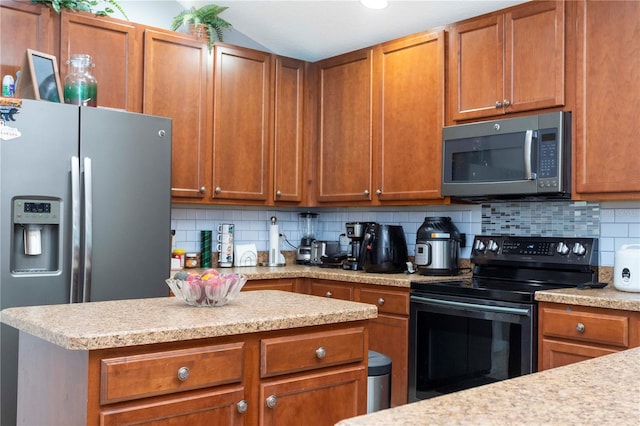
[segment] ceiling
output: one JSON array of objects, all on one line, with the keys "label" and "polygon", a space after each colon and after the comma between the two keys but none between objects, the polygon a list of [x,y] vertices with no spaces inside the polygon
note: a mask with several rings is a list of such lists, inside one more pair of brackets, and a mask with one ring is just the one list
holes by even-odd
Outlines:
[{"label": "ceiling", "polygon": [[[456,0],[406,1],[390,0],[388,8],[380,10],[367,9],[356,0],[312,1],[293,0],[285,1],[214,0],[216,5],[229,7],[220,16],[232,24],[234,29],[274,53],[308,61],[315,61],[436,27],[521,3],[527,0]],[[201,1],[177,0],[185,8],[193,6],[199,7],[213,2]]]}]

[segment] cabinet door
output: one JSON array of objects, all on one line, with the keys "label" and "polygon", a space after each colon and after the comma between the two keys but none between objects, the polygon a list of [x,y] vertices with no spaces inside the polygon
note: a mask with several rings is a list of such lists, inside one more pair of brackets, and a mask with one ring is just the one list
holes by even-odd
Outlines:
[{"label": "cabinet door", "polygon": [[172,148],[172,178],[171,193],[173,201],[180,202],[195,200],[202,200],[207,192],[205,173],[207,164],[206,149],[210,143],[209,124],[211,97],[211,60],[206,44],[189,36],[171,32],[163,32],[147,29],[144,33],[144,80],[143,91],[144,95],[143,108],[144,113],[172,118],[173,133]]},{"label": "cabinet door", "polygon": [[576,72],[578,107],[574,113],[576,128],[574,156],[575,190],[580,197],[594,199],[640,199],[640,174],[638,170],[638,145],[637,140],[640,129],[638,118],[640,111],[640,55],[638,51],[638,35],[640,31],[640,1],[580,1],[578,5],[578,47]]},{"label": "cabinet door", "polygon": [[300,202],[302,198],[304,169],[303,156],[303,117],[304,81],[305,77],[303,61],[281,57],[276,57],[275,61],[274,106],[274,182],[273,193],[275,202]]},{"label": "cabinet door", "polygon": [[56,46],[53,42],[53,17],[51,9],[38,5],[33,5],[28,2],[21,1],[3,0],[0,4],[0,40],[2,40],[2,46],[0,50],[0,76],[11,75],[16,79],[16,73],[20,70],[24,60],[26,49],[30,48],[42,52],[58,56],[58,52],[54,50]]},{"label": "cabinet door", "polygon": [[136,26],[132,23],[111,18],[96,16],[86,13],[62,11],[61,16],[61,31],[59,67],[62,81],[69,70],[67,62],[73,53],[85,53],[91,55],[92,62],[95,66],[90,72],[98,81],[98,106],[114,108],[135,112],[141,112],[141,89],[142,73],[141,66],[142,46],[138,39]]},{"label": "cabinet door", "polygon": [[540,351],[541,355],[538,364],[539,370],[545,370],[570,364],[593,358],[618,352],[618,350],[591,345],[578,342],[565,342],[544,338],[541,343],[541,347]]},{"label": "cabinet door", "polygon": [[271,149],[269,115],[270,101],[270,73],[271,55],[264,52],[225,45],[216,45],[214,49],[215,71],[214,102],[213,159],[213,199],[259,201],[266,203],[270,194],[269,173],[269,165]]},{"label": "cabinet door", "polygon": [[237,404],[244,400],[244,388],[239,387],[234,388],[204,392],[159,400],[126,405],[121,408],[111,408],[103,409],[100,413],[100,424],[104,426],[128,425],[133,424],[158,425],[223,426],[244,424],[244,415],[239,413]]},{"label": "cabinet door", "polygon": [[564,105],[564,60],[565,56],[564,1],[533,2],[535,3],[514,10],[505,15],[505,95],[502,101],[506,112],[516,112]]},{"label": "cabinet door", "polygon": [[319,95],[319,105],[317,202],[371,201],[372,173],[372,129],[371,125],[372,105],[372,49],[365,49],[323,61],[318,64]]},{"label": "cabinet door", "polygon": [[409,318],[383,314],[379,314],[377,318],[369,320],[370,332],[369,348],[390,357],[392,361],[391,394],[391,406],[399,406],[407,403],[408,399],[408,349],[409,327]]},{"label": "cabinet door", "polygon": [[450,76],[448,85],[450,92],[449,99],[451,117],[453,121],[502,114],[502,103],[498,107],[496,103],[503,100],[503,90],[504,74],[503,63],[505,59],[503,44],[504,20],[502,15],[493,15],[452,25],[450,29],[449,58],[449,70]]},{"label": "cabinet door", "polygon": [[367,374],[365,366],[359,366],[334,370],[327,372],[300,376],[279,380],[264,382],[260,386],[260,424],[265,426],[276,425],[296,425],[310,423],[316,426],[325,426],[333,425],[343,419],[352,417],[366,413]]},{"label": "cabinet door", "polygon": [[440,199],[441,177],[442,127],[444,123],[443,103],[444,99],[444,32],[414,36],[394,42],[384,44],[374,52],[375,68],[375,82],[377,98],[374,102],[374,169],[377,182],[375,192],[379,201]]}]

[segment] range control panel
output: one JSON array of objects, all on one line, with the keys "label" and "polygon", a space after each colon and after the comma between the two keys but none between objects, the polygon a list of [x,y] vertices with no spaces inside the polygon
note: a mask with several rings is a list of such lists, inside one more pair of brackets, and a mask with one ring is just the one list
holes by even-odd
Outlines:
[{"label": "range control panel", "polygon": [[524,263],[544,266],[575,265],[598,266],[598,238],[562,237],[527,237],[490,235],[488,236],[476,236],[472,247],[471,262],[477,264],[496,264],[507,262],[515,264]]}]

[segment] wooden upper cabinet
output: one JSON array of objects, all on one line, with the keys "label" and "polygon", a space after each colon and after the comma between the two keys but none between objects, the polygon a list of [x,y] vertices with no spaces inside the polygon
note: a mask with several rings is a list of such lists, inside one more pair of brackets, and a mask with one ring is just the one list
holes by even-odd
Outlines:
[{"label": "wooden upper cabinet", "polygon": [[453,121],[464,120],[564,105],[564,48],[565,44],[564,17],[564,0],[533,2],[512,8],[501,14],[493,14],[451,25],[449,49],[449,113]]},{"label": "wooden upper cabinet", "polygon": [[271,131],[270,118],[271,54],[264,52],[221,44],[214,47],[215,74],[214,95],[213,162],[213,192],[211,196],[214,200],[241,200],[265,204],[269,199],[271,185],[269,181],[270,171]]},{"label": "wooden upper cabinet", "polygon": [[0,4],[0,39],[2,43],[0,50],[0,76],[11,75],[16,79],[16,73],[20,70],[24,60],[26,49],[29,48],[41,52],[58,56],[57,45],[54,41],[54,28],[53,13],[49,8],[22,1],[3,0]]},{"label": "wooden upper cabinet", "polygon": [[640,1],[583,1],[578,3],[576,73],[578,107],[574,113],[575,126],[574,145],[574,173],[575,191],[580,198],[599,199],[640,200],[640,176],[638,172],[639,152],[638,145],[640,105],[640,57],[638,36],[640,32]]},{"label": "wooden upper cabinet", "polygon": [[147,29],[144,33],[144,64],[143,113],[172,118],[172,199],[177,202],[201,201],[210,190],[206,180],[207,147],[210,146],[210,129],[208,125],[212,102],[211,77],[211,59],[206,43],[184,34]]},{"label": "wooden upper cabinet", "polygon": [[374,118],[374,174],[376,182],[375,194],[379,201],[404,201],[434,199],[440,199],[441,175],[441,137],[444,120],[444,32],[419,34],[381,45],[374,52],[374,83],[376,98],[373,104]]},{"label": "wooden upper cabinet", "polygon": [[273,196],[275,202],[298,202],[302,201],[304,177],[303,150],[304,139],[303,126],[305,65],[303,61],[276,56],[275,61],[274,106],[273,112],[274,118],[274,161],[273,165],[274,177]]},{"label": "wooden upper cabinet", "polygon": [[371,201],[372,184],[372,49],[365,49],[325,60],[318,63],[318,141],[317,202]]},{"label": "wooden upper cabinet", "polygon": [[82,53],[91,55],[92,63],[96,66],[89,71],[98,81],[98,97],[97,101],[99,106],[126,110],[136,112],[141,112],[141,90],[142,72],[140,68],[141,49],[137,36],[137,26],[131,22],[105,17],[101,17],[87,13],[62,11],[61,15],[60,50],[59,66],[62,82],[70,70],[67,62],[73,54]]}]

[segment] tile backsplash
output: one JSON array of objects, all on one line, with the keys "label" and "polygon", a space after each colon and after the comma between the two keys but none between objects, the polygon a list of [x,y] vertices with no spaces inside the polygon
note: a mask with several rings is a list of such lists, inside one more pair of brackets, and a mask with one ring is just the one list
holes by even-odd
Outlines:
[{"label": "tile backsplash", "polygon": [[240,244],[254,243],[259,251],[266,251],[268,244],[268,225],[272,216],[276,217],[283,237],[282,251],[294,250],[300,242],[301,234],[298,228],[298,213],[311,211],[319,214],[316,239],[336,241],[345,231],[344,222],[365,221],[402,225],[406,236],[409,254],[414,255],[416,233],[426,216],[450,216],[460,231],[467,234],[467,246],[461,250],[461,257],[468,258],[470,253],[470,245],[475,235],[482,234],[598,237],[600,245],[600,266],[613,266],[615,250],[623,244],[640,243],[640,202],[611,202],[551,201],[547,202],[504,202],[479,205],[461,205],[377,208],[373,209],[353,208],[271,209],[218,206],[199,207],[175,205],[172,209],[171,227],[176,231],[174,246],[189,251],[198,251],[200,243],[200,230],[213,230],[215,235],[219,223],[235,223],[235,242]]}]

